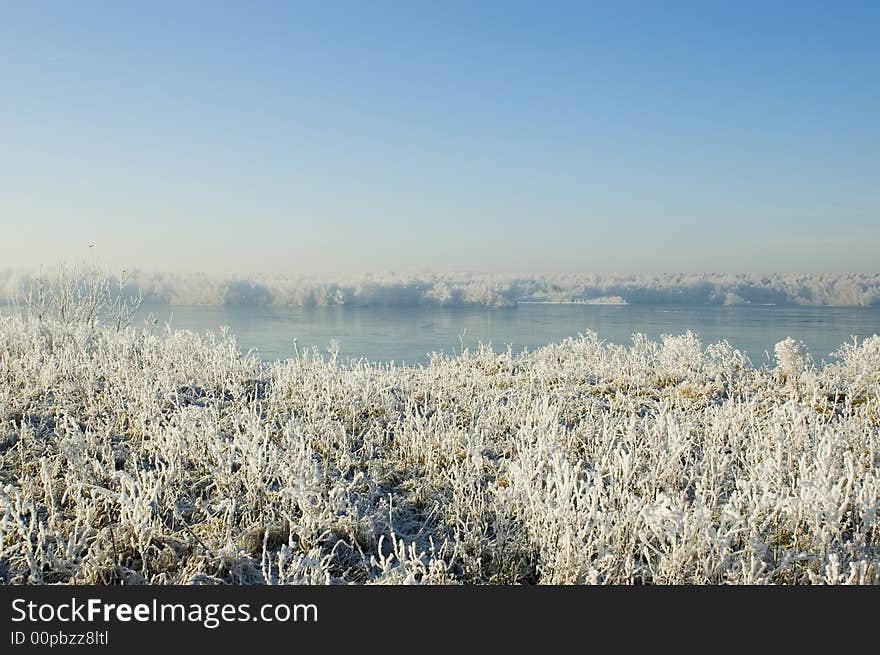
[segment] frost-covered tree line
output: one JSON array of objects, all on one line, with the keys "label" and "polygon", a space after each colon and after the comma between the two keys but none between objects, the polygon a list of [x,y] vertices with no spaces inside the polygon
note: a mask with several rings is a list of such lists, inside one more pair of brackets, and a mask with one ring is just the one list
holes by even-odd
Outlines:
[{"label": "frost-covered tree line", "polygon": [[[767,275],[699,274],[629,275],[514,275],[461,273],[381,274],[331,278],[258,275],[225,279],[206,275],[181,275],[132,271],[118,291],[127,296],[142,296],[145,302],[182,305],[256,305],[321,306],[345,304],[359,306],[431,305],[436,306],[512,306],[519,302],[667,303],[722,305],[755,304],[864,306],[880,306],[880,274]],[[59,271],[29,272],[0,270],[0,299],[22,301],[33,294],[40,284],[59,276]]]},{"label": "frost-covered tree line", "polygon": [[0,582],[30,584],[402,583],[549,584],[586,583],[752,583],[819,584],[880,583],[880,336],[842,345],[834,362],[817,368],[793,339],[776,346],[777,365],[758,369],[725,342],[705,345],[692,333],[653,341],[636,334],[629,346],[608,345],[593,332],[520,355],[481,348],[453,356],[434,355],[427,366],[405,368],[338,361],[334,354],[311,350],[269,364],[241,351],[230,334],[198,334],[129,324],[129,305],[104,302],[106,288],[67,283],[52,297],[0,316]]}]

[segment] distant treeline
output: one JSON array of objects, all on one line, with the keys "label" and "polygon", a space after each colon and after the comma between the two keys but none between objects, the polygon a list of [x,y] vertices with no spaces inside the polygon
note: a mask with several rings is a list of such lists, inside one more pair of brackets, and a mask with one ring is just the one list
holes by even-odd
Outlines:
[{"label": "distant treeline", "polygon": [[[784,274],[764,275],[742,274],[670,274],[648,275],[591,274],[577,275],[518,275],[451,273],[398,274],[394,273],[331,277],[292,277],[265,275],[231,278],[132,271],[123,278],[110,277],[113,292],[142,297],[148,304],[189,305],[372,306],[476,306],[499,307],[512,306],[519,302],[542,302],[565,303],[727,305],[760,304],[821,306],[880,306],[880,274]],[[45,282],[60,274],[57,270],[40,273],[0,270],[0,299],[23,301],[37,293],[41,275]],[[90,273],[86,269],[68,270],[67,274],[87,278]]]}]

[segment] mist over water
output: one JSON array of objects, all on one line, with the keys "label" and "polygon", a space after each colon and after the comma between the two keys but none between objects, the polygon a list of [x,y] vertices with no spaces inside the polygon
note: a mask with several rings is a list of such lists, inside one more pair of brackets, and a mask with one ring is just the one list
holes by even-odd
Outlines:
[{"label": "mist over water", "polygon": [[817,363],[830,360],[829,354],[856,335],[861,339],[880,332],[880,308],[744,306],[597,305],[521,304],[515,307],[374,307],[176,306],[148,304],[141,309],[142,316],[151,313],[162,323],[170,321],[172,329],[215,330],[227,325],[243,350],[255,349],[263,360],[285,359],[294,355],[294,337],[300,352],[314,347],[325,353],[333,339],[339,344],[339,358],[414,365],[428,362],[430,352],[456,353],[489,342],[497,352],[510,344],[514,352],[532,349],[592,330],[603,340],[626,345],[637,331],[657,340],[662,334],[681,334],[689,330],[697,333],[705,344],[725,340],[747,354],[755,367],[767,363],[775,344],[789,336],[804,342]]},{"label": "mist over water", "polygon": [[[329,307],[341,305],[363,307],[513,307],[522,302],[561,303],[715,306],[749,305],[880,307],[880,274],[685,274],[631,275],[613,274],[529,275],[463,273],[392,273],[349,276],[304,276],[254,275],[230,278],[131,271],[123,279],[111,278],[112,292],[130,296],[142,296],[147,303],[159,305],[218,305],[252,307]],[[0,271],[0,299],[23,299],[34,294],[39,285],[39,274],[13,270]],[[88,279],[89,270],[67,271],[67,277]],[[47,278],[57,276],[57,272],[47,271]]]}]

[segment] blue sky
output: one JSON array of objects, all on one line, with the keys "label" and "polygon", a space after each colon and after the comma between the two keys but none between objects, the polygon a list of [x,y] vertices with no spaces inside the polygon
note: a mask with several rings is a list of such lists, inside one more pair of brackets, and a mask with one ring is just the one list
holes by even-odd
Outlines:
[{"label": "blue sky", "polygon": [[877,271],[880,256],[880,2],[415,3],[122,3],[0,1],[0,266],[33,266],[88,259],[90,243],[106,266],[182,271],[303,273],[426,269],[522,272],[797,271]]}]

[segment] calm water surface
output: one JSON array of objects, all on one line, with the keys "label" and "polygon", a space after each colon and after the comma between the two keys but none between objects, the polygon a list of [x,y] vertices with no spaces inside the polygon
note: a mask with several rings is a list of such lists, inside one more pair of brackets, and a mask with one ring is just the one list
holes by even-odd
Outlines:
[{"label": "calm water surface", "polygon": [[341,359],[364,358],[371,361],[413,364],[426,363],[430,352],[458,353],[463,347],[474,348],[479,342],[490,343],[495,350],[504,350],[509,343],[515,351],[531,349],[591,330],[598,332],[600,338],[613,343],[629,344],[633,333],[642,332],[655,339],[664,334],[681,334],[688,330],[698,333],[705,344],[726,339],[735,347],[746,352],[756,367],[767,363],[767,351],[772,358],[773,345],[789,335],[804,342],[817,361],[830,360],[829,354],[853,336],[863,338],[880,332],[880,308],[782,307],[778,306],[688,307],[629,305],[623,306],[524,304],[511,308],[348,307],[306,308],[216,306],[212,307],[156,306],[144,307],[142,313],[150,312],[162,322],[170,321],[172,328],[205,331],[228,326],[243,349],[256,351],[263,360],[283,359],[294,355],[293,338],[300,349],[316,347],[325,352],[332,339],[338,342]]}]

